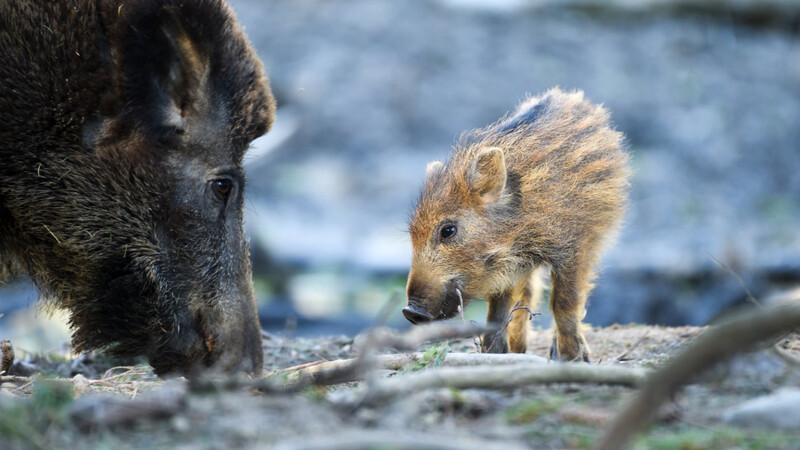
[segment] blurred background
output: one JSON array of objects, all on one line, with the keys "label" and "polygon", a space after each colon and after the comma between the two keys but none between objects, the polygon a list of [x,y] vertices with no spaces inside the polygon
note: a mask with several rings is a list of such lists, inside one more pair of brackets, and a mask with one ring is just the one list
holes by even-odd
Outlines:
[{"label": "blurred background", "polygon": [[[233,6],[266,67],[279,103],[277,123],[267,136],[255,142],[247,159],[248,189],[246,228],[250,237],[261,316],[265,329],[303,335],[354,334],[371,325],[384,308],[392,325],[407,326],[400,313],[412,247],[405,228],[428,161],[445,158],[459,133],[494,122],[526,96],[554,87],[584,90],[588,98],[609,108],[617,127],[627,135],[634,173],[630,209],[617,242],[606,252],[585,320],[595,326],[633,322],[669,325],[704,325],[728,309],[748,302],[748,291],[762,302],[782,296],[800,284],[800,5],[791,1],[746,1],[616,0],[602,1],[489,0],[231,0]],[[23,281],[0,289],[0,330],[25,349],[44,350],[66,332],[62,317],[34,313],[35,290]],[[486,306],[478,302],[468,310],[469,317],[481,321]],[[550,327],[547,316],[535,319],[538,326]]]}]

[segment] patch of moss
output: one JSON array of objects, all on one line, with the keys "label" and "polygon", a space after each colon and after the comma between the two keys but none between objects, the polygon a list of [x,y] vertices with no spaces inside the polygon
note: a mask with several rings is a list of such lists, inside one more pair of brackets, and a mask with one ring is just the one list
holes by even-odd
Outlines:
[{"label": "patch of moss", "polygon": [[446,357],[446,356],[451,350],[448,342],[447,341],[429,346],[422,355],[422,360],[409,365],[403,368],[400,372],[413,372],[418,371],[430,366],[433,367],[439,367]]}]

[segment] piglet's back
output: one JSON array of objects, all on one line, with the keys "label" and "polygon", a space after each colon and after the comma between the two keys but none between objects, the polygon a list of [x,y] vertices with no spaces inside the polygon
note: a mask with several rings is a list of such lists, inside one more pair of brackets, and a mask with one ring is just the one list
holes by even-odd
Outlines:
[{"label": "piglet's back", "polygon": [[[508,237],[523,246],[562,247],[569,242],[605,235],[618,226],[625,209],[629,175],[623,135],[612,126],[608,111],[601,106],[588,101],[580,91],[567,93],[555,88],[539,96],[526,99],[511,113],[488,127],[467,133],[461,138],[453,155],[453,162],[460,161],[467,165],[482,148],[497,147],[503,150],[508,173],[506,194],[515,198],[509,204],[516,206],[509,214],[515,214],[514,226],[507,231],[518,235]],[[549,242],[537,242],[537,237]]]}]

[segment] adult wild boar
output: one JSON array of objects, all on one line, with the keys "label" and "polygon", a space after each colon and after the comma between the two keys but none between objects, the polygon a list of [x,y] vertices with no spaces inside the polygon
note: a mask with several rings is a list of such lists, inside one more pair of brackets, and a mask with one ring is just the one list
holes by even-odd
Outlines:
[{"label": "adult wild boar", "polygon": [[4,274],[28,273],[44,297],[69,311],[75,351],[104,347],[120,355],[146,355],[157,373],[187,372],[203,366],[260,373],[263,355],[247,245],[242,226],[244,179],[241,160],[250,142],[270,129],[275,104],[261,65],[229,9],[221,0],[3,0],[0,4],[0,262]]},{"label": "adult wild boar", "polygon": [[[619,225],[626,200],[629,175],[622,146],[622,134],[610,127],[607,111],[585,100],[582,93],[564,93],[555,88],[538,98],[531,98],[522,103],[514,113],[487,127],[467,134],[462,138],[445,164],[434,162],[429,165],[423,191],[410,224],[413,258],[407,286],[408,305],[402,312],[413,323],[451,317],[456,314],[461,299],[485,298],[489,303],[488,322],[504,323],[513,305],[533,306],[533,297],[537,296],[536,267],[550,266],[552,287],[551,303],[556,331],[550,355],[566,360],[589,360],[589,350],[581,331],[585,302],[592,285],[593,269],[605,238]],[[503,337],[490,349],[497,352],[525,352],[527,347],[528,315],[520,310],[514,317]],[[482,342],[489,348],[495,336],[487,334]]]}]

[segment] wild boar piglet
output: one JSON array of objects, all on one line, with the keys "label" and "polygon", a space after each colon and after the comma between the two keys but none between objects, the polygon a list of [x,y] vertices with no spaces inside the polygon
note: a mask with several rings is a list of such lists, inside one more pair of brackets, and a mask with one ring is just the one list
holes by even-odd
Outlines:
[{"label": "wild boar piglet", "polygon": [[[534,307],[540,290],[537,273],[539,267],[550,267],[552,288],[550,303],[556,324],[551,356],[555,359],[589,361],[589,349],[580,329],[587,297],[592,287],[593,271],[604,243],[619,226],[626,206],[629,173],[622,135],[611,126],[607,110],[586,100],[582,92],[566,93],[554,88],[538,97],[525,99],[514,112],[487,127],[463,134],[447,161],[428,164],[426,179],[409,227],[413,249],[412,264],[407,285],[408,304],[402,312],[413,323],[450,318],[458,312],[460,291],[465,302],[479,297],[488,300],[488,322],[504,324],[513,305]],[[490,351],[501,352],[526,352],[529,316],[520,310]],[[490,347],[494,334],[483,335],[483,347]]]}]

